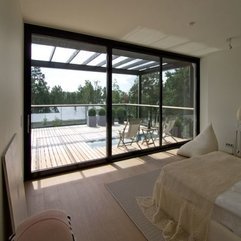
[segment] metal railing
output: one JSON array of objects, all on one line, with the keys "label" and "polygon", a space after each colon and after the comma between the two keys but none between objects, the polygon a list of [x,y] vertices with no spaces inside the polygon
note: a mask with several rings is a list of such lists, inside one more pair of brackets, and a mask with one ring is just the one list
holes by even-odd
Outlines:
[{"label": "metal railing", "polygon": [[[130,117],[140,118],[143,125],[159,126],[164,121],[172,118],[176,118],[175,128],[173,129],[175,136],[186,137],[192,137],[195,132],[194,128],[195,112],[194,108],[189,107],[171,106],[162,106],[162,117],[160,121],[159,105],[136,104],[126,103],[116,103],[112,105],[113,124],[117,122],[122,123]],[[97,119],[99,118],[98,111],[102,108],[106,108],[106,104],[51,104],[49,105],[31,105],[32,112],[31,117],[31,128],[51,127],[67,125],[86,125],[88,116],[88,110],[95,107]]]}]

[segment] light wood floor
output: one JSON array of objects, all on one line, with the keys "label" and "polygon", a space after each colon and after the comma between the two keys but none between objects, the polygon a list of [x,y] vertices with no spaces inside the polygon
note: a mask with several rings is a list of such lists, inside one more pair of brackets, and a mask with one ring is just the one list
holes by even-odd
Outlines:
[{"label": "light wood floor", "polygon": [[56,208],[65,210],[71,216],[73,229],[77,241],[142,241],[146,240],[142,234],[110,194],[105,187],[105,183],[109,183],[114,181],[119,180],[132,176],[148,172],[159,168],[171,160],[179,160],[183,158],[175,155],[176,150],[167,152],[158,153],[143,157],[131,159],[95,168],[75,172],[59,176],[33,181],[26,182],[25,186],[26,190],[27,202],[30,214],[50,208]]}]

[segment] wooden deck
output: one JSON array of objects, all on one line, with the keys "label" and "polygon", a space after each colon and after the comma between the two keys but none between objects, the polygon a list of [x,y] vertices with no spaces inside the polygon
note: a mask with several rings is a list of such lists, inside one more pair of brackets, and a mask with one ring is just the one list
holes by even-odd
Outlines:
[{"label": "wooden deck", "polygon": [[[106,155],[106,127],[99,127],[93,128],[86,125],[74,125],[76,126],[53,127],[32,129],[32,142],[31,149],[32,160],[31,171],[33,172],[72,164],[82,162],[89,161],[100,158],[104,158]],[[116,138],[115,142],[112,147],[112,153],[117,154],[132,151],[138,149],[144,149],[149,147],[140,141],[140,147],[135,143],[127,147],[117,147],[118,139],[118,130],[120,130],[124,127],[121,125],[114,125],[112,128],[113,138]],[[159,140],[156,140],[156,145],[158,145]],[[99,144],[95,141],[100,141]]]}]

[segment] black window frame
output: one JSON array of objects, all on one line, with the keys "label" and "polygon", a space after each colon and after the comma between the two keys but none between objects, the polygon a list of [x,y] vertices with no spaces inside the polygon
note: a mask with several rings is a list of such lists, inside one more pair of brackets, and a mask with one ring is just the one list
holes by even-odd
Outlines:
[{"label": "black window frame", "polygon": [[[156,49],[107,39],[63,30],[39,26],[25,23],[24,26],[24,161],[24,176],[25,180],[29,180],[65,172],[77,170],[105,164],[126,159],[168,150],[178,148],[187,141],[150,148],[143,150],[138,150],[133,152],[120,154],[112,156],[111,143],[111,134],[112,112],[111,114],[112,96],[111,92],[112,86],[112,49],[120,49],[120,50],[137,52],[141,54],[146,54],[155,56],[160,59],[160,80],[161,82],[162,70],[162,62],[163,58],[169,58],[182,61],[186,61],[194,63],[196,65],[195,78],[196,81],[195,86],[195,111],[196,117],[195,128],[196,132],[194,136],[198,134],[200,130],[200,58],[189,56]],[[31,81],[29,81],[31,78],[31,36],[35,34],[43,35],[60,38],[67,39],[100,45],[107,48],[107,119],[107,154],[106,158],[100,159],[86,163],[79,163],[69,166],[65,166],[47,170],[40,171],[35,173],[31,172],[31,135],[29,127],[31,122],[30,116],[31,110]],[[162,84],[160,84],[160,106],[162,105]],[[160,118],[162,115],[162,108],[160,107]]]}]

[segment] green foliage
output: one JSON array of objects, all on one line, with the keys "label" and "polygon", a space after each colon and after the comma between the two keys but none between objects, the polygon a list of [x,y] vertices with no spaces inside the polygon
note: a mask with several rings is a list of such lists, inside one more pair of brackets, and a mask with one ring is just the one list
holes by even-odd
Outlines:
[{"label": "green foliage", "polygon": [[[155,73],[150,73],[142,75],[141,78],[141,89],[142,87],[141,93],[142,99],[141,103],[144,104],[150,104],[155,105],[159,103],[159,94],[160,80],[160,76],[159,72],[153,72]],[[134,84],[131,88],[129,94],[129,102],[132,103],[138,103],[138,98],[139,90],[138,92],[139,86],[139,79],[137,78],[134,83]]]},{"label": "green foliage", "polygon": [[91,83],[91,82],[87,80],[86,79],[85,84],[82,88],[82,86],[79,86],[77,94],[77,98],[79,103],[85,103],[89,104],[90,103],[94,103],[94,98],[93,100],[94,92],[94,88]]},{"label": "green foliage", "polygon": [[160,74],[159,72],[155,72],[153,73],[149,73],[142,76],[142,87],[142,104],[156,105],[159,103],[159,99],[160,93],[159,95],[160,89]]},{"label": "green foliage", "polygon": [[106,112],[104,108],[100,108],[102,109],[99,109],[98,114],[100,116],[105,116],[106,114]]},{"label": "green foliage", "polygon": [[78,103],[77,98],[77,92],[64,92],[64,97],[63,95],[64,101],[66,104],[74,104]]},{"label": "green foliage", "polygon": [[116,112],[117,116],[118,119],[120,124],[123,124],[125,119],[126,119],[126,115],[127,115],[125,108],[121,107],[119,107],[118,109],[117,107],[117,114]]},{"label": "green foliage", "polygon": [[31,78],[32,92],[31,94],[32,104],[36,105],[45,104],[49,104],[49,88],[47,85],[47,81],[46,83],[44,74],[42,74],[40,67],[31,67]]},{"label": "green foliage", "polygon": [[89,80],[85,80],[85,85],[83,86],[79,86],[77,93],[77,102],[83,104],[91,104],[89,103],[95,104],[100,103],[104,103],[106,98],[106,90],[98,85],[98,81],[95,81],[95,86],[93,86],[91,82]]},{"label": "green foliage", "polygon": [[62,120],[58,119],[60,118],[55,117],[55,120],[52,121],[54,127],[55,126],[60,126],[62,124]]},{"label": "green foliage", "polygon": [[43,120],[43,125],[46,126],[47,124],[47,120],[46,116]]},{"label": "green foliage", "polygon": [[61,86],[54,86],[51,91],[50,94],[50,102],[56,104],[61,104],[65,103],[64,93]]},{"label": "green foliage", "polygon": [[88,116],[96,116],[96,112],[95,108],[92,108],[88,110]]},{"label": "green foliage", "polygon": [[132,87],[130,88],[129,95],[129,103],[134,103],[132,104],[137,103],[138,103],[138,95],[139,91],[138,93],[139,85],[139,78],[137,78],[134,83]]},{"label": "green foliage", "polygon": [[[194,97],[193,89],[193,85],[190,76],[190,68],[188,67],[184,67],[180,68],[176,68],[175,70],[169,71],[166,72],[166,80],[163,87],[163,105],[169,106],[188,107],[193,107],[193,95]],[[163,115],[167,117],[168,116],[172,115],[182,117],[187,111],[180,112],[180,110],[170,109],[164,109],[163,111]]]},{"label": "green foliage", "polygon": [[[45,76],[42,73],[40,67],[32,67],[31,70],[32,91],[31,96],[33,105],[50,104],[79,104],[102,103],[106,103],[106,87],[102,88],[102,87],[98,85],[98,81],[94,81],[94,86],[89,80],[85,80],[84,86],[80,85],[77,91],[73,92],[64,92],[61,86],[54,86],[50,92],[50,88],[45,80]],[[38,110],[36,113],[43,111],[44,110]],[[44,112],[51,112],[45,109]],[[35,110],[32,111],[35,112]]]},{"label": "green foliage", "polygon": [[[153,72],[155,73],[150,73],[142,75],[141,78],[141,104],[156,105],[160,104],[159,103],[160,89],[160,72]],[[145,120],[150,119],[156,119],[158,115],[158,108],[142,107],[140,109],[141,118]],[[134,84],[131,88],[129,94],[129,102],[132,103],[138,103],[139,85],[139,80],[137,77]],[[137,114],[137,110],[133,108],[128,108],[128,114],[134,116],[138,115]]]},{"label": "green foliage", "polygon": [[190,72],[189,67],[184,67],[182,68],[178,68],[171,72],[172,71],[167,71],[166,74],[166,82],[164,83],[163,90],[163,105],[178,106],[193,107],[193,86],[191,81],[190,80]]},{"label": "green foliage", "polygon": [[119,85],[118,85],[116,80],[113,80],[112,89],[112,103],[127,103],[129,102],[129,98],[127,94],[128,93],[123,92],[125,91],[120,90]]}]

